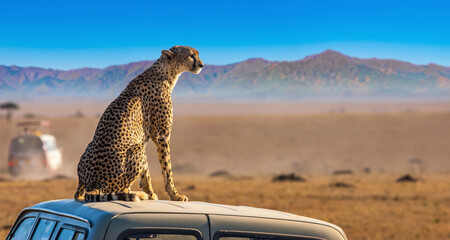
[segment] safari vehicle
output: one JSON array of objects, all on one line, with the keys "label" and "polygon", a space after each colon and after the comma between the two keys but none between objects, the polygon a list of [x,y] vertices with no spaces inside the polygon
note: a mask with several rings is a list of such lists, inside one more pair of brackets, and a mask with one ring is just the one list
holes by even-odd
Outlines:
[{"label": "safari vehicle", "polygon": [[198,202],[178,202],[159,200],[149,200],[137,202],[112,201],[108,202],[88,203],[72,200],[55,200],[41,203],[29,208],[24,209],[17,218],[7,237],[8,240],[46,239],[55,240],[82,240],[86,239],[123,240],[163,240],[167,239],[182,240],[251,240],[275,239],[288,240],[347,240],[346,236],[342,229],[332,224],[318,220],[277,211],[241,206],[232,206]]},{"label": "safari vehicle", "polygon": [[40,174],[44,172],[50,173],[55,172],[62,167],[62,157],[61,150],[58,146],[55,137],[47,133],[50,125],[50,121],[28,121],[18,123],[17,125],[20,130],[19,134],[11,140],[10,144],[8,162],[8,168],[11,175],[15,177],[21,175],[36,174],[34,173]]}]

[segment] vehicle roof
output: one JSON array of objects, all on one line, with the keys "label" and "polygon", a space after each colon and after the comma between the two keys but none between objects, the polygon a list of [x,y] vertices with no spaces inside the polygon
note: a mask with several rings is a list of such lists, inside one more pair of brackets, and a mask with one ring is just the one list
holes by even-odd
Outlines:
[{"label": "vehicle roof", "polygon": [[19,127],[34,126],[50,126],[51,124],[51,122],[50,121],[42,120],[35,120],[33,121],[24,121],[17,123],[18,128]]},{"label": "vehicle roof", "polygon": [[38,135],[32,134],[28,134],[26,135],[19,135],[12,138],[12,141],[17,141],[22,138],[31,138],[38,139],[36,138],[43,140],[54,140],[56,139],[55,136],[48,134],[42,134]]},{"label": "vehicle roof", "polygon": [[174,213],[197,214],[220,215],[264,218],[297,221],[318,224],[328,226],[336,229],[342,231],[340,228],[330,223],[311,218],[296,215],[284,212],[266,209],[243,206],[235,206],[201,202],[181,202],[162,200],[148,200],[137,202],[114,201],[104,202],[92,202],[88,203],[69,199],[58,200],[43,202],[26,209],[27,210],[36,210],[45,211],[75,216],[89,221],[90,223],[111,218],[118,215],[132,213]]}]

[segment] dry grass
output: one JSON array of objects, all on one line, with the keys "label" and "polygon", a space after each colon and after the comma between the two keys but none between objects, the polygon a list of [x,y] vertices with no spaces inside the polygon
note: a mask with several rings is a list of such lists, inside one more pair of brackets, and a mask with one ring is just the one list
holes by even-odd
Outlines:
[{"label": "dry grass", "polygon": [[[296,182],[272,183],[269,177],[227,178],[213,178],[194,176],[177,176],[177,185],[179,190],[190,197],[194,201],[205,201],[226,204],[252,206],[280,210],[332,222],[342,227],[350,239],[450,239],[450,177],[446,175],[429,174],[421,177],[425,180],[415,183],[395,183],[395,175],[350,175],[344,176],[316,175],[306,176],[307,182]],[[47,181],[30,181],[0,182],[0,228],[0,238],[5,237],[10,226],[21,209],[42,201],[63,198],[71,198],[76,187],[76,181],[59,179]],[[162,192],[163,184],[158,178],[153,184],[160,198],[167,199],[167,195]],[[337,188],[329,185],[338,181],[354,185],[350,188]]]}]

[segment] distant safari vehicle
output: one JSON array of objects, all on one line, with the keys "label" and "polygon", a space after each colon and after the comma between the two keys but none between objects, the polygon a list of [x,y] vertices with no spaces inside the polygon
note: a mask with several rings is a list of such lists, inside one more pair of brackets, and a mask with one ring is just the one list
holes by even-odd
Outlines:
[{"label": "distant safari vehicle", "polygon": [[139,202],[112,201],[108,202],[92,202],[88,203],[72,200],[59,200],[44,202],[23,210],[17,218],[7,237],[8,240],[46,239],[57,240],[157,240],[255,240],[277,239],[284,240],[347,240],[346,236],[342,229],[332,224],[318,220],[277,211],[241,206],[234,206],[214,204],[201,202],[180,202],[157,200],[147,200]]},{"label": "distant safari vehicle", "polygon": [[17,125],[20,129],[19,135],[13,138],[10,143],[8,162],[8,168],[11,175],[15,177],[22,175],[49,173],[53,173],[62,168],[62,153],[56,142],[56,138],[48,133],[45,133],[50,125],[50,121],[28,121],[18,123]]}]

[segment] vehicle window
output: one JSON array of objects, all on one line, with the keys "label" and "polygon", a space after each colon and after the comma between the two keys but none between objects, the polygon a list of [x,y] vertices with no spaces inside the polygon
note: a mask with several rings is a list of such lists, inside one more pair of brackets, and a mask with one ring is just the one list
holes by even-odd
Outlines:
[{"label": "vehicle window", "polygon": [[26,239],[30,232],[33,226],[35,218],[34,217],[31,217],[23,219],[16,229],[11,238],[11,240],[17,240]]},{"label": "vehicle window", "polygon": [[60,233],[57,239],[60,240],[83,240],[85,235],[84,233],[77,231],[69,229],[63,228],[60,232]]},{"label": "vehicle window", "polygon": [[11,145],[11,152],[15,153],[32,152],[38,151],[42,151],[43,145],[41,140],[37,137],[18,137],[20,138],[14,140]]},{"label": "vehicle window", "polygon": [[73,240],[83,240],[85,235],[84,233],[76,232],[75,236],[74,236]]},{"label": "vehicle window", "polygon": [[173,234],[164,234],[146,233],[132,233],[121,239],[124,240],[197,240],[197,237],[193,236],[193,235]]},{"label": "vehicle window", "polygon": [[35,231],[34,232],[32,239],[33,240],[46,240],[50,239],[54,229],[57,222],[53,220],[45,219],[41,218],[39,221]]},{"label": "vehicle window", "polygon": [[60,240],[73,240],[75,233],[75,231],[74,230],[66,229],[62,229],[57,239]]}]

